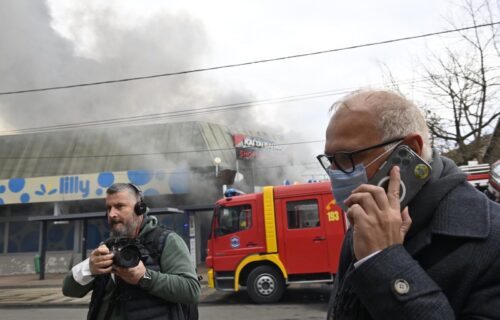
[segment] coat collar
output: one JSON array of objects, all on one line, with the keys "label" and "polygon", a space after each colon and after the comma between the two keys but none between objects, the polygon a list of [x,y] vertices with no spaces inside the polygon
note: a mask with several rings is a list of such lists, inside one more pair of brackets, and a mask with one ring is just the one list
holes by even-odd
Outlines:
[{"label": "coat collar", "polygon": [[438,207],[431,223],[431,232],[436,234],[459,237],[463,237],[483,239],[487,237],[490,231],[490,214],[491,207],[486,196],[480,192],[468,183],[464,182],[452,190],[447,197],[445,197]]},{"label": "coat collar", "polygon": [[419,251],[431,243],[433,234],[455,237],[482,239],[486,238],[489,234],[490,230],[490,213],[491,207],[487,198],[466,181],[455,188],[441,201],[436,210],[428,227],[422,229],[412,237],[405,242],[404,246],[411,255],[415,255]]}]

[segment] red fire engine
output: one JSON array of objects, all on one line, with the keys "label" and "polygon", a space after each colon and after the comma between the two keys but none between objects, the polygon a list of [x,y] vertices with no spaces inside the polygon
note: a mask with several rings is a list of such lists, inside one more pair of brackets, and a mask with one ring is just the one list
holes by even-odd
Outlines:
[{"label": "red fire engine", "polygon": [[500,202],[500,160],[498,160],[490,166],[489,164],[479,164],[475,161],[471,161],[466,165],[459,167],[468,175],[467,180],[474,186],[479,190],[483,192],[491,199],[496,202]]},{"label": "red fire engine", "polygon": [[329,182],[323,182],[287,186],[265,187],[261,193],[227,196],[217,202],[212,223],[211,235],[208,242],[208,252],[206,262],[208,269],[208,281],[209,287],[224,291],[238,291],[241,287],[245,287],[252,300],[258,303],[266,303],[278,301],[282,296],[287,285],[295,283],[332,282],[337,269],[341,245],[346,229],[346,223],[344,215],[333,199]]},{"label": "red fire engine", "polygon": [[488,180],[490,177],[490,168],[489,164],[480,164],[476,161],[469,161],[467,165],[460,166],[459,168],[467,174],[467,179],[469,183],[470,183],[479,190],[484,192],[487,188],[488,184]]}]

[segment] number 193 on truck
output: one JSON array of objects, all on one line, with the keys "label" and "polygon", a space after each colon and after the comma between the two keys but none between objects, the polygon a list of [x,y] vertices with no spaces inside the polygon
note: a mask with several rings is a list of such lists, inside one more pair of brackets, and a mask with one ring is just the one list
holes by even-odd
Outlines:
[{"label": "number 193 on truck", "polygon": [[244,286],[252,300],[257,303],[269,303],[278,301],[282,296],[288,283],[311,283],[332,282],[338,267],[339,254],[346,229],[346,221],[341,209],[332,198],[330,182],[321,182],[286,186],[264,187],[262,192],[251,194],[227,195],[216,203],[207,250],[208,286],[223,291],[238,291]]}]

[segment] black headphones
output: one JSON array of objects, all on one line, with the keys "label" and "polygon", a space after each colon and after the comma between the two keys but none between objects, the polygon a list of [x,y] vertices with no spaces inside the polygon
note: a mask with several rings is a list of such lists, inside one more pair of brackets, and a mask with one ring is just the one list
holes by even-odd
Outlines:
[{"label": "black headphones", "polygon": [[142,191],[139,187],[134,184],[130,183],[127,184],[135,191],[135,192],[139,197],[139,201],[135,204],[134,209],[135,214],[139,216],[144,214],[148,212],[148,208],[145,202],[144,201],[143,193]]}]

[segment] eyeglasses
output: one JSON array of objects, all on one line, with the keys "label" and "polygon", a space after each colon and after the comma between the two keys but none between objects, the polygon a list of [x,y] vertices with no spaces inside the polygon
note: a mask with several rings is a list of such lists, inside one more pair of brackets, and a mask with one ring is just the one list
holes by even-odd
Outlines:
[{"label": "eyeglasses", "polygon": [[317,158],[323,168],[327,171],[331,168],[334,163],[335,167],[348,174],[353,172],[355,168],[354,156],[367,151],[388,145],[397,142],[404,140],[404,137],[400,137],[398,138],[392,139],[373,146],[353,151],[354,152],[338,152],[331,155],[321,154],[317,156]]}]

